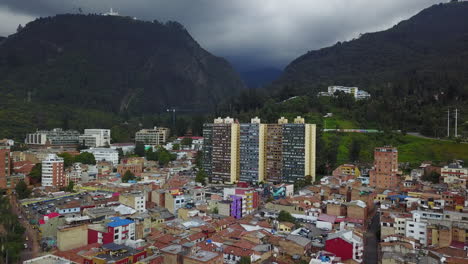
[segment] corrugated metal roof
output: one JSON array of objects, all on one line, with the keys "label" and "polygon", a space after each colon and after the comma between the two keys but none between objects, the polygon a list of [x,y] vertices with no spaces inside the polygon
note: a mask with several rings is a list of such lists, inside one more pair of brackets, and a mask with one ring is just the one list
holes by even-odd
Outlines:
[{"label": "corrugated metal roof", "polygon": [[107,226],[114,227],[129,225],[130,224],[135,222],[133,221],[128,219],[124,219],[117,217],[113,217],[111,218],[112,222],[108,223]]}]

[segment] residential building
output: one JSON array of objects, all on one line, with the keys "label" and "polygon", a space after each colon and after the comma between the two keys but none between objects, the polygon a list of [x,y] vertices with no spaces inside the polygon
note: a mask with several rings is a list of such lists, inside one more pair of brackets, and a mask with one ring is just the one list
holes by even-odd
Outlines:
[{"label": "residential building", "polygon": [[152,129],[143,129],[135,133],[135,142],[140,142],[146,145],[156,146],[164,144],[167,140],[170,134],[170,130],[169,128],[161,127],[155,127]]},{"label": "residential building", "polygon": [[79,144],[79,137],[80,135],[78,131],[72,130],[63,130],[60,128],[55,128],[49,131],[47,130],[38,130],[37,132],[28,134],[26,136],[25,143],[29,145],[75,145]]},{"label": "residential building", "polygon": [[160,249],[160,250],[164,257],[164,263],[167,264],[223,264],[223,255],[215,252],[202,250],[196,246],[191,248],[184,245],[173,244],[166,247]]},{"label": "residential building", "polygon": [[71,167],[67,169],[66,174],[67,179],[68,177],[68,181],[74,181],[72,182],[77,183],[81,182],[82,178],[83,171],[81,163],[73,163]]},{"label": "residential building", "polygon": [[398,158],[398,152],[396,148],[390,147],[379,147],[375,148],[374,155],[374,166],[370,173],[370,186],[385,189],[393,189],[397,187],[399,183]]},{"label": "residential building", "polygon": [[224,119],[220,118],[215,119],[213,124],[204,124],[204,156],[203,167],[212,181],[217,182],[233,183],[238,181],[247,182],[262,182],[266,181],[276,183],[284,182],[293,183],[309,174],[315,181],[316,133],[316,126],[312,124],[305,124],[304,118],[298,117],[291,124],[286,118],[279,119],[277,124],[261,124],[260,119],[256,118],[251,119],[251,123],[239,124],[229,117]]},{"label": "residential building", "polygon": [[141,175],[141,174],[143,171],[143,166],[140,164],[120,164],[118,165],[117,166],[117,173],[118,173],[122,176],[128,171],[129,171],[135,175]]},{"label": "residential building", "polygon": [[164,203],[164,207],[168,209],[170,213],[175,214],[177,214],[178,209],[183,208],[187,204],[188,200],[184,193],[177,189],[178,190],[171,190],[166,192],[165,194]]},{"label": "residential building", "polygon": [[46,264],[50,263],[67,264],[77,264],[79,263],[75,262],[69,260],[65,258],[60,257],[53,255],[50,254],[46,255],[35,258],[29,260],[23,261],[23,264]]},{"label": "residential building", "polygon": [[333,171],[332,175],[335,176],[343,177],[346,179],[345,180],[357,178],[361,176],[360,170],[359,169],[356,165],[352,164],[345,164],[341,165]]},{"label": "residential building", "polygon": [[83,257],[84,259],[83,264],[103,264],[120,263],[118,264],[142,263],[138,261],[141,261],[147,257],[147,251],[142,249],[135,248],[120,244],[114,243],[108,243],[110,244],[105,244],[100,248],[92,253]]},{"label": "residential building", "polygon": [[315,150],[316,140],[316,125],[306,124],[303,118],[297,117],[292,124],[283,124],[282,145],[283,148],[282,153],[282,182],[294,183],[298,180],[303,178],[308,175],[312,177],[312,182],[315,181],[315,160],[316,154]]},{"label": "residential building", "polygon": [[119,196],[119,201],[120,203],[128,206],[138,211],[139,212],[145,212],[146,210],[146,199],[144,193],[140,192],[133,192],[131,193],[121,193]]},{"label": "residential building", "polygon": [[359,263],[363,262],[363,256],[364,248],[363,237],[358,233],[351,230],[346,230],[333,233],[329,234],[326,241],[325,246],[325,251],[333,253],[344,261],[351,259]]},{"label": "residential building", "polygon": [[212,160],[213,140],[212,142],[213,136],[213,128],[214,124],[212,123],[205,123],[203,126],[203,138],[204,136],[202,151],[203,154],[202,167],[208,176],[212,175]]},{"label": "residential building", "polygon": [[42,186],[49,186],[62,187],[67,186],[68,182],[66,176],[64,172],[64,162],[63,158],[61,158],[54,154],[49,154],[46,159],[42,160]]},{"label": "residential building", "polygon": [[118,217],[111,217],[110,220],[112,221],[105,224],[98,224],[88,225],[88,244],[96,243],[105,244],[113,243],[118,244],[124,244],[126,241],[135,240],[135,221]]},{"label": "residential building", "polygon": [[265,149],[264,145],[265,141],[265,133],[266,125],[260,123],[260,118],[253,118],[250,123],[240,124],[239,149],[239,180],[243,182],[263,182],[265,177],[265,172],[264,168],[265,162]]},{"label": "residential building", "polygon": [[91,153],[94,155],[96,162],[101,161],[107,161],[111,162],[115,167],[119,162],[119,158],[118,151],[110,148],[91,148],[87,149],[81,150],[81,153],[86,152]]},{"label": "residential building", "polygon": [[234,195],[231,195],[230,197],[231,201],[230,210],[230,216],[235,217],[233,218],[239,219],[243,217],[242,211],[243,213],[242,202],[242,197]]},{"label": "residential building", "polygon": [[282,180],[282,175],[283,145],[282,141],[283,137],[283,125],[288,122],[286,119],[282,118],[278,120],[278,124],[267,124],[266,127],[265,157],[265,173],[268,182],[275,183],[280,183]]},{"label": "residential building", "polygon": [[[207,175],[215,182],[220,182],[233,183],[238,180],[239,166],[239,124],[231,118],[228,117],[224,119],[219,118],[215,119],[212,128],[211,143],[212,141],[211,154],[212,158],[211,163],[211,175]],[[208,130],[208,127],[204,128]],[[204,144],[206,145],[208,141]]]},{"label": "residential building", "polygon": [[[240,201],[241,203],[241,215],[244,216],[252,213],[258,208],[259,204],[259,195],[257,191],[255,189],[251,188],[241,188],[235,187],[237,188],[224,188],[224,199],[227,199],[231,197],[236,196],[235,201],[236,203],[238,197],[242,199]],[[235,203],[232,204],[230,209],[237,208]],[[236,216],[239,216],[239,214],[236,213]]]},{"label": "residential building", "polygon": [[411,220],[407,220],[406,222],[405,231],[405,236],[408,237],[413,238],[419,241],[422,245],[426,246],[427,244],[427,223],[425,222]]},{"label": "residential building", "polygon": [[10,156],[10,147],[8,146],[0,146],[0,188],[8,188],[10,184],[8,183],[10,176],[11,172],[10,169],[11,165]]},{"label": "residential building", "polygon": [[122,151],[125,155],[133,153],[135,148],[135,143],[114,143],[110,145],[110,149],[111,148],[116,150],[121,149]]},{"label": "residential building", "polygon": [[110,146],[111,134],[111,130],[109,129],[85,129],[83,135],[79,136],[80,145],[81,144],[87,147],[106,147]]},{"label": "residential building", "polygon": [[457,163],[453,163],[448,165],[441,168],[441,177],[443,180],[443,182],[452,185],[458,185],[466,189],[467,188],[468,176],[468,168],[464,168],[464,167]]},{"label": "residential building", "polygon": [[62,251],[70,250],[76,248],[81,247],[87,245],[88,239],[88,234],[87,225],[74,225],[72,226],[67,226],[59,227],[57,231],[57,248]]}]

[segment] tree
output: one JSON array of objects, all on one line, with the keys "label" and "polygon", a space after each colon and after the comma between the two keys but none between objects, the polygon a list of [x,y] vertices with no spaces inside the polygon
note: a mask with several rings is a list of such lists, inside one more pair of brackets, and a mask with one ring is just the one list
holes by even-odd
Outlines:
[{"label": "tree", "polygon": [[128,170],[127,170],[121,180],[122,180],[122,182],[126,183],[131,180],[136,180],[136,178],[134,174]]},{"label": "tree", "polygon": [[156,161],[158,160],[158,153],[153,151],[152,147],[151,149],[150,147],[146,152],[146,158],[147,160]]},{"label": "tree", "polygon": [[21,31],[21,29],[22,31],[24,27],[20,24],[19,24],[16,31],[17,33]]},{"label": "tree", "polygon": [[171,158],[170,154],[166,151],[158,151],[158,159],[160,166],[164,166],[168,164],[171,160]]},{"label": "tree", "polygon": [[305,181],[306,186],[307,185],[311,185],[312,184],[312,180],[313,180],[311,175],[307,175],[307,177],[306,175],[304,179]]},{"label": "tree", "polygon": [[351,148],[349,152],[349,157],[350,161],[354,162],[359,161],[361,148],[360,142],[357,140],[353,139],[351,144]]},{"label": "tree", "polygon": [[294,184],[294,189],[297,190],[301,189],[307,185],[305,179],[299,179],[295,181]]},{"label": "tree", "polygon": [[201,169],[203,164],[202,165],[203,161],[203,152],[199,150],[200,151],[197,151],[195,159],[195,164],[197,168]]},{"label": "tree", "polygon": [[93,165],[97,164],[96,163],[96,160],[93,154],[88,152],[83,152],[76,156],[75,155],[74,161],[77,162],[84,164]]},{"label": "tree", "polygon": [[283,210],[279,213],[277,220],[281,222],[289,222],[294,223],[296,222],[295,218],[288,212]]},{"label": "tree", "polygon": [[203,169],[198,171],[195,178],[195,182],[201,183],[202,185],[206,185],[206,180],[207,176],[206,172]]},{"label": "tree", "polygon": [[180,150],[180,144],[174,144],[172,149],[175,150]]},{"label": "tree", "polygon": [[251,258],[247,256],[244,256],[240,258],[239,263],[240,264],[251,264]]},{"label": "tree", "polygon": [[118,154],[119,160],[118,158],[119,164],[121,160],[124,156],[124,153],[122,148],[117,148]]},{"label": "tree", "polygon": [[58,156],[64,159],[64,167],[66,168],[72,166],[74,162],[74,158],[70,153],[64,152],[65,153],[61,153],[56,156]]},{"label": "tree", "polygon": [[423,177],[422,179],[426,181],[428,181],[434,183],[439,183],[440,177],[441,175],[438,173],[434,171],[433,171],[428,175]]},{"label": "tree", "polygon": [[36,180],[41,181],[42,175],[42,165],[41,163],[37,163],[32,169],[30,173],[29,174],[30,177]]},{"label": "tree", "polygon": [[218,214],[219,212],[219,211],[218,207],[214,207],[216,208],[213,208],[212,213],[214,214]]},{"label": "tree", "polygon": [[74,182],[71,180],[70,180],[67,187],[66,186],[66,191],[70,192],[74,192]]},{"label": "tree", "polygon": [[143,143],[141,142],[136,142],[134,153],[138,156],[140,157],[144,157],[145,155],[145,147]]},{"label": "tree", "polygon": [[29,197],[31,193],[31,190],[28,188],[26,183],[22,180],[20,180],[17,184],[15,188],[17,194],[19,199],[24,199]]},{"label": "tree", "polygon": [[181,145],[185,146],[189,146],[192,145],[192,141],[193,142],[192,138],[188,137],[184,137],[181,142]]}]

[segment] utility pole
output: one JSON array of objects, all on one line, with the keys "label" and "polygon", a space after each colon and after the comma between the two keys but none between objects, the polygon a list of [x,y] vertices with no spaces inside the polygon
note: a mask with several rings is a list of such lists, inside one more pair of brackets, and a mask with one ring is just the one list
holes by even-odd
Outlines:
[{"label": "utility pole", "polygon": [[455,132],[454,132],[455,134],[455,138],[459,137],[458,136],[457,131],[458,115],[458,110],[456,107],[455,112]]},{"label": "utility pole", "polygon": [[175,108],[171,108],[166,110],[168,111],[166,112],[172,112],[173,126],[172,128],[175,133],[175,118],[176,110]]},{"label": "utility pole", "polygon": [[447,136],[449,139],[450,135],[450,111],[448,108],[447,114],[448,112],[447,119]]}]

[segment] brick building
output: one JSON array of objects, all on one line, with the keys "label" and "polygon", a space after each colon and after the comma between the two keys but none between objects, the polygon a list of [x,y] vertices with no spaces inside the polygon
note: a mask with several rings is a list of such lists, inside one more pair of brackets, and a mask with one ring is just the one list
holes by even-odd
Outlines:
[{"label": "brick building", "polygon": [[370,186],[385,189],[393,189],[397,187],[399,183],[398,170],[398,152],[396,148],[390,147],[377,147],[374,152],[374,168],[370,172]]}]

